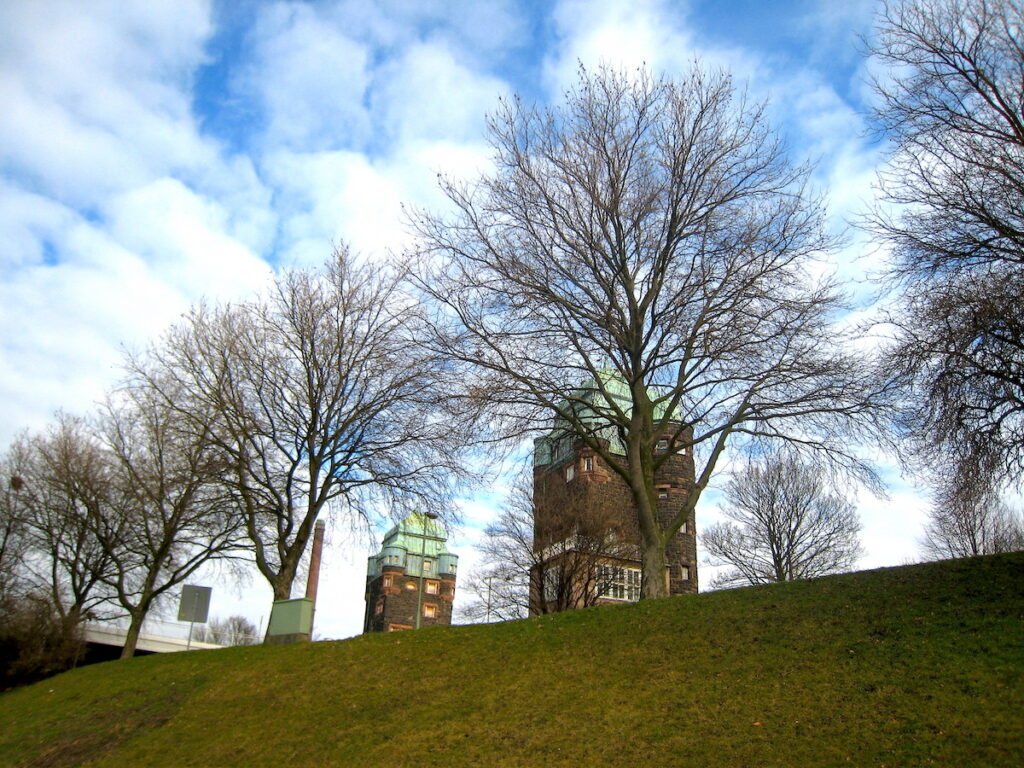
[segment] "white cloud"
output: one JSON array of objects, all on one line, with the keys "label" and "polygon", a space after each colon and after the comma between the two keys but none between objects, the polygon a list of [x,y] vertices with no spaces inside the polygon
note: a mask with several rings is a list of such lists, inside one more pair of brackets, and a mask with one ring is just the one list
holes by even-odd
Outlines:
[{"label": "white cloud", "polygon": [[229,227],[228,212],[219,204],[201,197],[176,179],[164,178],[115,197],[103,208],[111,237],[143,261],[154,280],[165,286],[172,287],[186,300],[193,301],[203,296],[211,298],[234,297],[259,290],[265,285],[269,276],[269,266],[243,245],[226,234]]},{"label": "white cloud", "polygon": [[484,117],[497,106],[499,96],[509,94],[508,85],[496,78],[472,71],[459,63],[448,46],[432,42],[412,45],[397,59],[381,68],[373,98],[377,120],[381,131],[399,145],[409,141],[442,141],[451,143],[478,142],[484,131]]},{"label": "white cloud", "polygon": [[77,220],[77,214],[62,204],[42,196],[28,192],[0,181],[0,231],[3,235],[5,246],[0,252],[0,270],[6,273],[10,270],[37,265],[53,257],[53,245],[48,241],[52,234],[72,225]]},{"label": "white cloud", "polygon": [[116,3],[33,2],[4,4],[0,9],[0,24],[6,31],[0,51],[0,95],[5,105],[5,120],[0,123],[0,141],[7,166],[43,192],[79,205],[88,205],[98,194],[118,190],[169,171],[186,171],[210,162],[212,150],[197,137],[190,112],[189,77],[204,56],[202,46],[210,30],[207,4],[202,2],[120,4]]},{"label": "white cloud", "polygon": [[842,2],[813,2],[808,4],[808,11],[798,23],[810,44],[809,55],[816,64],[827,66],[834,63],[837,57],[844,62],[856,61],[859,57],[860,34],[867,31],[878,5],[878,0],[846,0]]},{"label": "white cloud", "polygon": [[283,214],[279,260],[285,264],[320,264],[329,254],[331,243],[345,239],[357,252],[375,254],[397,245],[400,237],[400,208],[403,197],[400,184],[372,164],[364,154],[347,151],[296,153],[281,151],[268,156],[265,162],[267,177],[278,190],[277,202]]},{"label": "white cloud", "polygon": [[77,412],[90,408],[116,373],[121,344],[138,344],[164,326],[182,306],[179,295],[149,275],[143,263],[89,223],[77,217],[69,224],[40,232],[40,239],[47,239],[62,255],[63,263],[58,266],[40,263],[8,276],[0,286],[0,351],[5,363],[0,369],[0,399],[9,406],[0,411],[0,436],[6,439],[23,426],[40,426],[58,407]]},{"label": "white cloud", "polygon": [[316,150],[363,146],[371,137],[370,123],[364,101],[369,81],[369,51],[367,46],[353,39],[314,6],[284,1],[267,6],[261,13],[255,33],[255,60],[238,83],[245,95],[254,95],[263,103],[265,124],[264,145]]},{"label": "white cloud", "polygon": [[693,58],[695,45],[689,30],[672,20],[678,18],[679,8],[658,0],[643,0],[639,2],[628,0],[563,0],[554,8],[553,17],[560,39],[559,46],[546,62],[545,79],[550,93],[557,95],[576,82],[579,63],[590,69],[606,64],[629,70],[645,67],[654,71],[678,71]]}]

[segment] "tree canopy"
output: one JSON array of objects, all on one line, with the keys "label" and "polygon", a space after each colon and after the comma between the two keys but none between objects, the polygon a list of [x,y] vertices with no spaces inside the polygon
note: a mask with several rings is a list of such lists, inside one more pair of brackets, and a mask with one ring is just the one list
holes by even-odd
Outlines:
[{"label": "tree canopy", "polygon": [[[441,179],[453,215],[416,214],[413,221],[420,238],[419,287],[434,307],[432,347],[455,360],[470,387],[464,397],[487,413],[495,433],[506,438],[542,428],[556,420],[582,439],[630,485],[642,538],[645,596],[664,595],[665,545],[691,513],[727,445],[751,439],[787,442],[869,478],[871,472],[851,448],[851,440],[872,427],[875,417],[866,363],[847,348],[833,321],[842,299],[820,263],[835,244],[824,227],[824,203],[808,189],[808,167],[793,164],[760,105],[735,88],[729,76],[696,68],[677,81],[643,72],[583,71],[560,105],[544,111],[517,100],[505,103],[488,121],[495,169],[469,182]],[[658,520],[653,476],[666,457],[653,449],[668,434],[674,451],[692,445],[699,460],[696,483],[677,513],[666,524]],[[614,452],[598,433],[612,427],[623,452]],[[626,397],[609,390],[609,381],[622,385]]]}]

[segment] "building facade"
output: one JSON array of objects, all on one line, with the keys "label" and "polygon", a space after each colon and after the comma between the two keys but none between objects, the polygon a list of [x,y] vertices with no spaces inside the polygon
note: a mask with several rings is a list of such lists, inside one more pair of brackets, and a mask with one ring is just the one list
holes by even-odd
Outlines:
[{"label": "building facade", "polygon": [[446,550],[447,532],[436,520],[420,513],[412,513],[386,534],[380,552],[368,558],[365,598],[364,632],[383,632],[450,624],[455,591],[458,556]]},{"label": "building facade", "polygon": [[[635,503],[628,485],[581,438],[556,424],[550,434],[535,441],[533,483],[535,565],[531,577],[531,613],[570,609],[596,604],[634,601],[639,599],[641,584],[640,540]],[[694,485],[695,469],[688,433],[679,430],[679,424],[669,422],[654,446],[655,453],[666,454],[654,478],[659,522],[665,527],[685,502]],[[698,586],[695,522],[693,511],[667,546],[666,577],[670,595],[696,593]],[[612,455],[625,456],[613,429],[602,426],[598,407],[591,417],[594,435]],[[628,393],[612,379],[604,382],[604,390],[617,397],[622,408],[628,407]],[[574,400],[583,403],[605,396],[592,384],[574,392]]]}]

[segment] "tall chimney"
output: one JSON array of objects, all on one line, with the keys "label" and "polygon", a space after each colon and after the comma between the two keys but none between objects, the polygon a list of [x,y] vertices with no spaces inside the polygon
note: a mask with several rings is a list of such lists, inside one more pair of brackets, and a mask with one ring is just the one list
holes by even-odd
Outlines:
[{"label": "tall chimney", "polygon": [[322,547],[325,527],[325,523],[321,520],[316,522],[315,527],[313,544],[309,567],[305,597],[312,600],[315,611],[315,606],[318,586]]},{"label": "tall chimney", "polygon": [[313,601],[313,605],[316,605],[316,586],[319,582],[319,558],[321,558],[321,552],[324,548],[324,520],[317,520],[315,526],[313,526],[313,549],[312,553],[309,557],[309,577],[306,581],[306,599]]}]

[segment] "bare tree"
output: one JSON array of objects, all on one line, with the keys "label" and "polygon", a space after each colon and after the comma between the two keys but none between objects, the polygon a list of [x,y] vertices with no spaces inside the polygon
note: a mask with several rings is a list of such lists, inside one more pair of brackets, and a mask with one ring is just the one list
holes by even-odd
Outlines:
[{"label": "bare tree", "polygon": [[[516,481],[497,519],[485,528],[484,537],[478,546],[482,558],[480,571],[472,575],[464,587],[475,595],[475,599],[461,610],[463,617],[471,621],[506,620],[593,606],[600,598],[604,584],[597,566],[623,559],[636,559],[636,545],[628,543],[621,516],[604,509],[577,509],[573,512],[554,504],[538,505],[532,486],[532,474],[524,473]],[[537,537],[537,530],[543,531],[543,537]]]},{"label": "bare tree", "polygon": [[726,484],[724,515],[731,521],[717,523],[707,528],[702,537],[711,564],[730,567],[713,581],[716,587],[778,582],[809,578],[848,570],[854,566],[862,553],[858,541],[859,521],[852,503],[829,489],[822,471],[791,456],[770,457],[762,463],[750,463]]},{"label": "bare tree", "polygon": [[218,450],[231,467],[229,482],[234,507],[242,514],[257,567],[271,585],[275,600],[287,599],[317,518],[331,506],[369,517],[388,507],[442,509],[460,480],[468,474],[459,457],[468,441],[442,413],[452,381],[444,360],[415,341],[422,312],[401,292],[402,269],[382,264],[358,264],[345,248],[339,248],[323,270],[291,270],[279,275],[268,298],[232,306],[197,308],[148,355],[150,363],[170,376],[174,386],[164,394],[168,402],[204,428],[208,424]]},{"label": "bare tree", "polygon": [[53,601],[47,593],[30,591],[19,594],[0,594],[0,691],[59,673],[73,666],[80,658],[84,645],[80,626],[68,624],[56,611]]},{"label": "bare tree", "polygon": [[530,615],[530,586],[531,570],[536,563],[533,545],[533,516],[529,488],[525,486],[523,478],[519,478],[496,519],[485,527],[483,539],[476,545],[481,555],[480,567],[469,577],[461,588],[475,596],[471,602],[463,606],[460,612],[464,620],[475,622],[524,618]]},{"label": "bare tree", "polygon": [[892,143],[890,162],[878,179],[882,203],[864,222],[893,254],[885,284],[895,292],[895,305],[886,317],[894,336],[883,357],[884,375],[902,396],[898,422],[909,463],[927,467],[940,455],[943,474],[935,480],[959,494],[977,498],[1003,483],[1019,486],[1024,459],[1024,318],[1020,298],[1024,293],[1024,41],[1024,6],[1012,0],[907,0],[883,3],[870,51],[887,68],[874,83],[879,102],[874,114],[878,131]]},{"label": "bare tree", "polygon": [[1015,551],[1024,549],[1024,517],[997,498],[991,495],[966,499],[954,493],[940,492],[930,512],[922,541],[922,548],[925,555],[933,559],[956,558]]},{"label": "bare tree", "polygon": [[209,424],[203,426],[196,418],[186,419],[163,398],[172,390],[171,382],[162,382],[160,387],[151,386],[160,378],[153,374],[125,386],[107,402],[102,421],[101,433],[115,469],[114,481],[126,502],[124,519],[110,527],[107,518],[99,518],[99,537],[115,567],[106,581],[131,619],[121,657],[133,657],[141,627],[154,604],[210,560],[232,556],[241,544],[242,521],[224,489],[222,478],[231,468],[214,445]]},{"label": "bare tree", "polygon": [[24,563],[29,544],[27,527],[17,500],[17,492],[23,488],[24,479],[12,473],[6,461],[0,460],[0,500],[0,602],[24,590],[26,579]]},{"label": "bare tree", "polygon": [[105,584],[114,572],[115,563],[100,534],[101,529],[110,532],[111,541],[120,541],[125,519],[125,500],[116,481],[113,462],[85,420],[59,413],[56,423],[39,435],[24,435],[15,440],[8,453],[7,470],[10,474],[10,490],[8,498],[25,527],[28,550],[22,560],[34,593],[47,593],[54,610],[68,628],[77,626],[86,616],[110,603],[111,595]]},{"label": "bare tree", "polygon": [[[496,168],[470,184],[443,179],[441,187],[455,208],[453,216],[414,215],[423,249],[417,285],[435,305],[433,345],[457,361],[475,402],[485,408],[496,436],[513,439],[557,421],[582,439],[629,487],[636,504],[646,597],[665,596],[666,545],[685,522],[709,482],[727,444],[759,440],[792,443],[870,479],[870,469],[854,455],[849,445],[876,418],[864,363],[847,350],[831,321],[841,301],[818,260],[834,245],[823,225],[823,206],[806,188],[808,168],[792,166],[782,144],[766,123],[763,105],[750,103],[723,74],[709,74],[695,67],[681,82],[653,78],[646,73],[586,72],[558,107],[543,112],[514,100],[488,120]],[[654,475],[670,455],[692,443],[699,462],[696,482],[670,521],[659,522]],[[670,451],[657,452],[654,445],[669,433]],[[624,382],[627,394],[620,399],[610,385]]]},{"label": "bare tree", "polygon": [[254,645],[260,642],[257,627],[245,617],[240,615],[233,615],[226,618],[214,618],[207,625],[196,629],[195,640],[226,646]]}]

